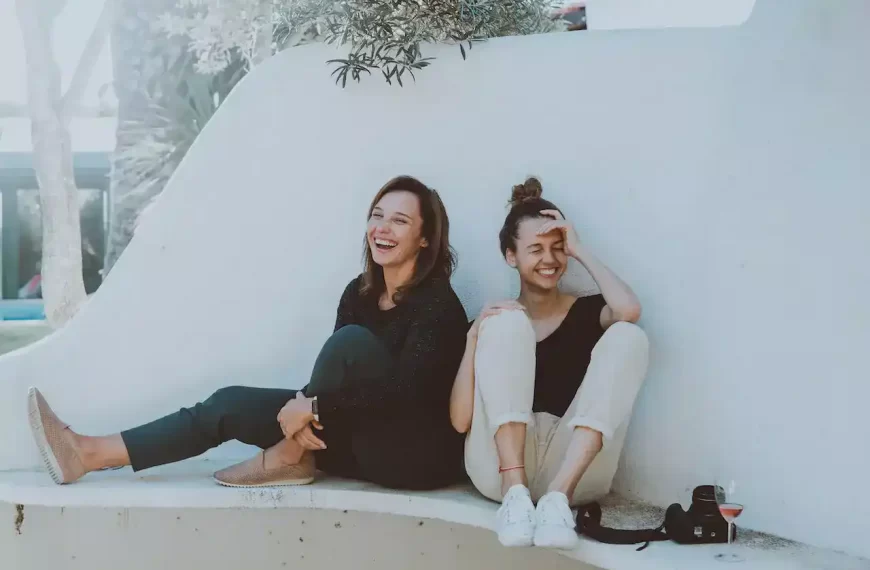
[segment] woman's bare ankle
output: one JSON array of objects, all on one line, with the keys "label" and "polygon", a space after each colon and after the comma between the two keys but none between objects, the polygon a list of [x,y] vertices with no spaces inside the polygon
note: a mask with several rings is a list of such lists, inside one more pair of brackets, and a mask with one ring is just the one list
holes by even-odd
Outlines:
[{"label": "woman's bare ankle", "polygon": [[502,494],[506,494],[509,489],[517,485],[522,485],[528,487],[528,483],[524,469],[519,469],[514,471],[505,471],[502,475]]},{"label": "woman's bare ankle", "polygon": [[126,466],[130,464],[128,453],[120,435],[94,437],[81,435],[71,431],[72,437],[72,444],[87,472],[91,472],[106,468]]},{"label": "woman's bare ankle", "polygon": [[78,434],[70,430],[72,447],[76,452],[84,467],[87,472],[91,472],[101,469],[100,460],[100,449],[94,438]]},{"label": "woman's bare ankle", "polygon": [[299,464],[305,451],[305,450],[294,441],[289,439],[285,439],[265,451],[265,465],[267,469]]},{"label": "woman's bare ankle", "polygon": [[571,482],[567,481],[554,481],[548,486],[546,491],[547,493],[556,492],[561,493],[565,495],[569,498],[573,496],[576,485]]}]

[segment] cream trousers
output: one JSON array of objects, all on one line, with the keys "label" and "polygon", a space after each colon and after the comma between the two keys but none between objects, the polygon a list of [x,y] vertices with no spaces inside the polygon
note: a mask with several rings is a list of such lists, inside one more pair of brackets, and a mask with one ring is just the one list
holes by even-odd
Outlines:
[{"label": "cream trousers", "polygon": [[524,463],[533,499],[539,499],[561,466],[575,427],[586,427],[601,432],[605,444],[583,476],[571,501],[575,505],[599,499],[609,492],[617,467],[632,408],[647,370],[649,346],[646,334],[636,325],[620,322],[609,327],[595,347],[582,384],[563,418],[544,413],[532,413],[536,362],[536,337],[530,321],[523,311],[506,311],[486,319],[480,327],[474,365],[475,379],[474,409],[471,430],[466,440],[465,455],[466,470],[473,483],[482,494],[496,502],[502,499],[499,461],[494,436],[500,426],[512,422],[528,424]]}]

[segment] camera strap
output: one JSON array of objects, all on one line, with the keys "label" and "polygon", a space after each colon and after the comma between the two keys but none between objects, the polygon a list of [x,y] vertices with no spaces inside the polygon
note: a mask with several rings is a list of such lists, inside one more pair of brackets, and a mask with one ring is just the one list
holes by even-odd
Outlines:
[{"label": "camera strap", "polygon": [[642,552],[651,542],[669,540],[669,535],[664,531],[665,525],[664,521],[659,527],[652,529],[638,529],[634,530],[609,528],[601,525],[602,512],[600,504],[596,502],[592,502],[579,507],[577,515],[577,533],[602,543],[627,545],[645,543],[636,550]]}]

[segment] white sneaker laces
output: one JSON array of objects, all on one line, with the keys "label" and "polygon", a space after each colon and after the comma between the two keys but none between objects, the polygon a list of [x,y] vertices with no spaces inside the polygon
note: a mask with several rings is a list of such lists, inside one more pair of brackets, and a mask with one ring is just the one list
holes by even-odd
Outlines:
[{"label": "white sneaker laces", "polygon": [[544,525],[557,525],[572,528],[576,526],[572,512],[566,498],[561,494],[551,493],[544,496],[539,502],[537,511],[538,517],[538,523]]}]

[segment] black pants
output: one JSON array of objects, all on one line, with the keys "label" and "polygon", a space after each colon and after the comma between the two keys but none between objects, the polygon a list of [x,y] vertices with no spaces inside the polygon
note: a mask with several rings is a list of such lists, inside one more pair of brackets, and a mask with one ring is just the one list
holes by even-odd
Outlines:
[{"label": "black pants", "polygon": [[[316,434],[327,444],[327,450],[315,452],[317,468],[329,474],[366,480],[393,488],[426,489],[448,485],[459,479],[461,456],[451,452],[460,449],[454,436],[443,430],[449,412],[446,408],[444,421],[417,417],[412,410],[379,410],[368,416],[363,412],[327,426]],[[277,444],[284,437],[276,418],[281,408],[297,395],[297,390],[234,386],[220,389],[205,401],[157,420],[121,433],[133,467],[136,471],[197,456],[227,441],[236,440],[265,449]],[[328,339],[317,358],[306,394],[310,397],[334,393],[348,382],[370,382],[377,386],[387,382],[393,365],[393,358],[380,341],[367,329],[354,325],[341,328]],[[407,437],[415,433],[420,434],[419,442]],[[450,448],[445,457],[442,448]]]}]

